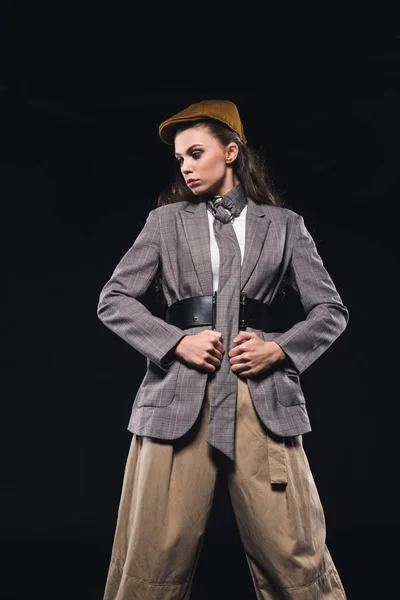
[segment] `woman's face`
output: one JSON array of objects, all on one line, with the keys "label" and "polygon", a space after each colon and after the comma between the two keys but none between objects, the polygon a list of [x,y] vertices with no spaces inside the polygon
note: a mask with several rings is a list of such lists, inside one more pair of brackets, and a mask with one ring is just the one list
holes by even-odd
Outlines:
[{"label": "woman's face", "polygon": [[175,155],[177,159],[183,176],[187,185],[196,196],[201,194],[224,195],[239,182],[230,166],[236,157],[238,149],[237,144],[231,143],[224,147],[220,143],[218,139],[211,133],[206,125],[199,125],[180,132],[175,136]]}]

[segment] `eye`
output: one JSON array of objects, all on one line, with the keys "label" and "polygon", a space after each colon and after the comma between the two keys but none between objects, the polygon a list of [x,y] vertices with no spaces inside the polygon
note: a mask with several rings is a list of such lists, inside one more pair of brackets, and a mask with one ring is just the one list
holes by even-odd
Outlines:
[{"label": "eye", "polygon": [[195,150],[194,152],[193,150],[192,156],[195,160],[199,159],[201,155],[201,151],[197,150]]}]

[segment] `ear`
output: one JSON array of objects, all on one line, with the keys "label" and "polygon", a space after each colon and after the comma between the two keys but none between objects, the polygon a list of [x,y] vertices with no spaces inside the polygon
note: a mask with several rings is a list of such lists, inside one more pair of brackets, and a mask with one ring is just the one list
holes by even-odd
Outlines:
[{"label": "ear", "polygon": [[226,163],[229,164],[233,163],[236,158],[238,154],[238,145],[234,142],[230,142],[226,147],[225,151],[226,159]]}]

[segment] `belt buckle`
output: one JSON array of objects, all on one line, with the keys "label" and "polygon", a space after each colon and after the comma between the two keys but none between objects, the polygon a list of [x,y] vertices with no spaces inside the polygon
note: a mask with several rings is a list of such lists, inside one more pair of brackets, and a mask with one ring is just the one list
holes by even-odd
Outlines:
[{"label": "belt buckle", "polygon": [[246,314],[245,316],[246,302],[247,294],[241,291],[240,295],[240,299],[239,318],[239,329],[241,330],[245,330],[246,328]]}]

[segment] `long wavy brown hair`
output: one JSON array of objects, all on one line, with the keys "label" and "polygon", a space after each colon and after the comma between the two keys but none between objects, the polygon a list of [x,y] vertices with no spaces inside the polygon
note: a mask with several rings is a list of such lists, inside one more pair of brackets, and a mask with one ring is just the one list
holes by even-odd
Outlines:
[{"label": "long wavy brown hair", "polygon": [[[199,120],[178,125],[175,130],[175,135],[181,131],[198,126],[206,126],[210,133],[215,136],[223,147],[234,141],[238,146],[238,154],[232,166],[234,172],[241,184],[246,196],[250,198],[256,203],[277,206],[284,206],[284,202],[275,186],[265,159],[260,153],[242,142],[238,134],[220,122],[212,120]],[[158,195],[157,203],[158,207],[173,203],[185,201],[198,203],[204,200],[203,196],[195,196],[187,186],[177,163],[176,170],[168,187]],[[154,289],[151,293],[155,302],[151,309],[162,315],[165,308],[165,301],[162,289],[162,266],[161,264],[153,282]]]}]

